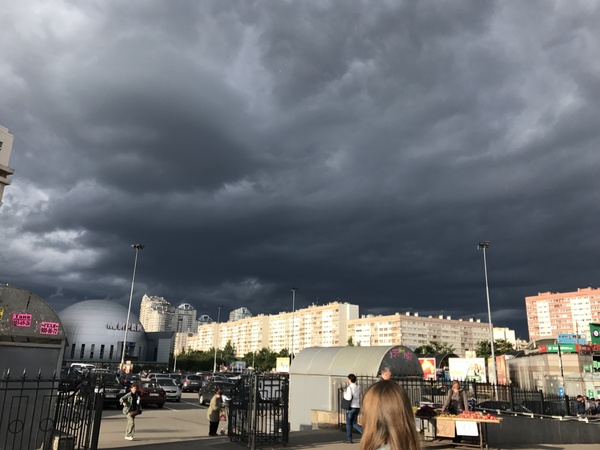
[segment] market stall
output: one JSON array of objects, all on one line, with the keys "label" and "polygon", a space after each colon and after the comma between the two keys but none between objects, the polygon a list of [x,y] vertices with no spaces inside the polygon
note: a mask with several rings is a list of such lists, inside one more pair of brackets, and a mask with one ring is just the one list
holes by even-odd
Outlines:
[{"label": "market stall", "polygon": [[497,424],[501,423],[502,419],[490,414],[485,414],[477,412],[465,412],[460,415],[440,414],[433,414],[427,409],[422,408],[416,412],[416,417],[420,422],[420,428],[423,434],[425,440],[447,444],[449,440],[458,445],[468,447],[477,447],[481,449],[488,449],[487,434],[487,428],[488,424]]}]

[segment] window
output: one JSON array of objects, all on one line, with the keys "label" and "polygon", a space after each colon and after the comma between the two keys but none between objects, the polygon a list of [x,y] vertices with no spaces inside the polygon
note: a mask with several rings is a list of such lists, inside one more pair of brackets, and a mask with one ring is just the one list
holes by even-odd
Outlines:
[{"label": "window", "polygon": [[80,355],[80,359],[84,359],[85,349],[85,344],[82,344],[81,347]]},{"label": "window", "polygon": [[111,360],[113,359],[113,355],[114,347],[112,344],[110,347],[109,356],[109,358],[107,359]]},{"label": "window", "polygon": [[71,349],[70,359],[73,359],[75,355],[75,352],[76,344],[72,344]]},{"label": "window", "polygon": [[104,355],[105,346],[103,343],[100,348],[100,350],[99,359],[103,359]]},{"label": "window", "polygon": [[91,344],[90,355],[90,359],[93,359],[94,352],[95,348],[95,344]]}]

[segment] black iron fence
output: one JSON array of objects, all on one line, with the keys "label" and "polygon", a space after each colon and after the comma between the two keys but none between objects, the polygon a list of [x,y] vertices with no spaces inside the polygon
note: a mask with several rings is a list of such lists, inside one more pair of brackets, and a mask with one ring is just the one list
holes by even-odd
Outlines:
[{"label": "black iron fence", "polygon": [[254,374],[243,376],[232,393],[232,397],[229,406],[229,418],[228,433],[231,440],[244,443],[253,448],[267,444],[287,444],[289,440],[288,411],[289,399],[289,378],[287,374]]},{"label": "black iron fence", "polygon": [[[527,390],[508,385],[498,385],[487,383],[479,383],[466,381],[461,383],[462,388],[466,391],[470,402],[473,406],[486,402],[490,409],[496,409],[507,408],[514,412],[528,412],[539,415],[558,416],[574,415],[573,401],[567,396],[550,395],[541,391]],[[424,403],[437,407],[442,406],[451,387],[451,381],[445,380],[432,381],[413,378],[400,378],[394,377],[393,380],[401,385],[407,393],[412,405],[417,407]],[[361,389],[361,396],[378,378],[371,376],[357,376],[357,384]],[[338,393],[338,421],[340,426],[345,425],[345,413],[340,406],[344,390],[340,389]]]},{"label": "black iron fence", "polygon": [[40,375],[29,379],[25,373],[20,377],[12,378],[9,370],[0,380],[0,448],[4,450],[28,450],[56,448],[70,448],[77,450],[97,450],[103,400],[102,379],[88,375],[66,382],[58,377],[44,378]]}]

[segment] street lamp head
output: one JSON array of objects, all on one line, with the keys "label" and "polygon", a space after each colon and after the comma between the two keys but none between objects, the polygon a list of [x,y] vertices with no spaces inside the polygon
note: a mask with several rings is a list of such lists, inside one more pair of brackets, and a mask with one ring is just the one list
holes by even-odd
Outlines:
[{"label": "street lamp head", "polygon": [[295,292],[300,289],[296,287],[292,287],[291,290],[293,292]]},{"label": "street lamp head", "polygon": [[132,247],[133,248],[137,250],[141,250],[146,246],[143,244],[135,244],[131,245]]},{"label": "street lamp head", "polygon": [[490,244],[490,241],[483,241],[478,243],[477,249],[479,249],[480,250],[489,248]]}]

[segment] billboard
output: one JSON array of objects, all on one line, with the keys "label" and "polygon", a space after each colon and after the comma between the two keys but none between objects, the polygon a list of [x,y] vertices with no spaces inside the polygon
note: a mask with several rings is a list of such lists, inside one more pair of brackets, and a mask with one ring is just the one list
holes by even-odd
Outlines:
[{"label": "billboard", "polygon": [[418,358],[422,368],[425,380],[436,380],[436,363],[435,358]]},{"label": "billboard", "polygon": [[468,380],[478,382],[486,382],[487,379],[485,358],[449,358],[449,367],[450,379],[462,381]]},{"label": "billboard", "polygon": [[590,329],[591,343],[594,344],[600,344],[600,324],[592,323],[589,324]]},{"label": "billboard", "polygon": [[500,355],[495,357],[496,361],[497,380],[497,384],[502,385],[509,385],[509,376],[507,368],[506,359],[505,355]]}]

